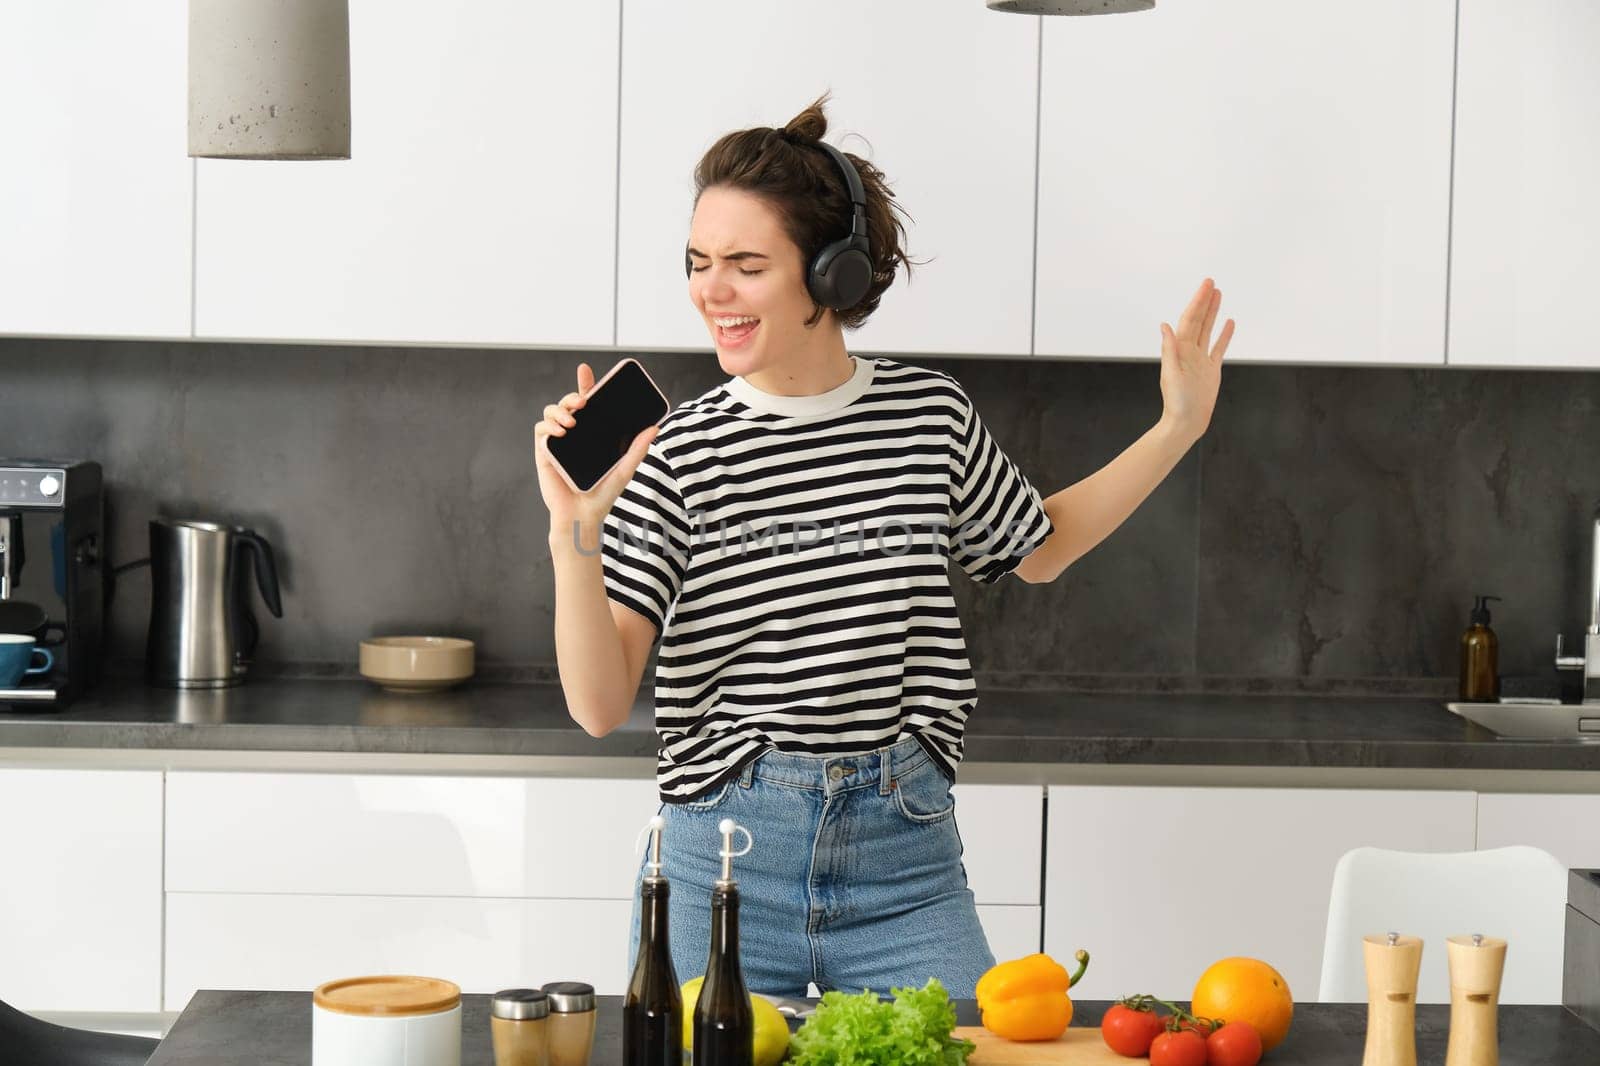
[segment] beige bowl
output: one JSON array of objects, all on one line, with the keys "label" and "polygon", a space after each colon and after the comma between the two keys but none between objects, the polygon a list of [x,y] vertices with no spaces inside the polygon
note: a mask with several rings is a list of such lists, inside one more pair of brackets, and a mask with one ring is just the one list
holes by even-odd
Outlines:
[{"label": "beige bowl", "polygon": [[458,638],[423,636],[375,637],[360,643],[359,668],[361,675],[388,690],[400,692],[425,692],[448,688],[472,676],[475,666],[475,646],[472,641]]}]

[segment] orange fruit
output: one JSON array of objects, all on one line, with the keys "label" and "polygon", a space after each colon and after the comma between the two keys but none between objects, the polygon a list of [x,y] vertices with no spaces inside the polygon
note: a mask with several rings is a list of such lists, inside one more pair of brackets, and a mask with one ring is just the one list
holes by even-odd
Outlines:
[{"label": "orange fruit", "polygon": [[1245,957],[1230,957],[1214,963],[1201,975],[1193,994],[1191,1010],[1196,1015],[1233,1021],[1246,1021],[1259,1032],[1264,1052],[1270,1050],[1284,1039],[1289,1029],[1293,1011],[1293,1000],[1287,983],[1280,973],[1263,961]]}]

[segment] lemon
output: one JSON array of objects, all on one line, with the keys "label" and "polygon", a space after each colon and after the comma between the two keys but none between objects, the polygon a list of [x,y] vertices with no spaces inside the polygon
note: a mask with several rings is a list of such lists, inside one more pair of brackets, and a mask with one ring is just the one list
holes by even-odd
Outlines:
[{"label": "lemon", "polygon": [[[754,1041],[753,1054],[754,1066],[775,1066],[782,1058],[788,1046],[790,1035],[786,1019],[771,1002],[759,996],[750,995],[754,1020]],[[704,979],[702,975],[683,983],[681,991],[683,1002],[683,1047],[692,1050],[693,1022],[695,1007]]]}]

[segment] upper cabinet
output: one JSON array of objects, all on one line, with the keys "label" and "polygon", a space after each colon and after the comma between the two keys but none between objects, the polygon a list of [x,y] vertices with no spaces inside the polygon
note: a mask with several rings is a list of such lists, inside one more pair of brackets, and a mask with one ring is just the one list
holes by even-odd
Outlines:
[{"label": "upper cabinet", "polygon": [[1039,19],[990,13],[978,0],[931,5],[924,0],[823,0],[802,4],[752,4],[739,0],[684,4],[658,0],[627,3],[623,23],[617,344],[625,348],[712,348],[707,326],[689,302],[682,264],[694,205],[693,172],[702,154],[726,132],[754,126],[780,126],[829,89],[827,141],[880,167],[907,215],[907,252],[915,261],[931,260],[895,282],[867,325],[845,338],[852,351],[1026,355],[1030,349],[1035,108]]},{"label": "upper cabinet", "polygon": [[[1044,19],[1041,99],[1036,354],[1159,358],[1161,321],[1174,324],[1204,276],[1214,277],[1223,294],[1223,315],[1239,322],[1228,359],[1299,362],[1440,364],[1443,360],[1450,161],[1453,0],[1354,0],[1338,4],[1291,4],[1276,0],[1172,1],[1147,12],[1104,17]],[[1572,55],[1592,36],[1571,31]]]},{"label": "upper cabinet", "polygon": [[7,4],[0,28],[0,334],[183,337],[190,334],[192,165],[186,154],[186,4],[181,0],[152,0],[135,4],[85,0],[52,0],[46,3]]},{"label": "upper cabinet", "polygon": [[613,338],[614,256],[619,0],[560,5],[501,0],[445,5],[412,0],[351,0],[352,160],[321,162],[200,161],[197,174],[196,331],[198,337],[548,345],[610,345]]},{"label": "upper cabinet", "polygon": [[1376,0],[1314,5],[1268,0],[1163,1],[1147,12],[1090,18],[1028,18],[989,11],[979,0],[818,0],[810,4],[596,0],[579,4],[351,0],[353,160],[321,162],[192,161],[186,155],[187,5],[183,0],[10,4],[0,40],[0,334],[711,350],[682,273],[697,160],[727,131],[782,123],[829,91],[829,140],[883,169],[904,211],[912,266],[848,345],[860,353],[1158,359],[1161,321],[1174,323],[1203,277],[1215,277],[1239,329],[1229,359],[1281,363],[1600,367],[1583,315],[1600,283],[1600,261],[1586,253],[1600,222],[1600,125],[1588,116],[1600,88],[1600,6],[1589,0],[1458,0]]},{"label": "upper cabinet", "polygon": [[1592,252],[1600,228],[1600,122],[1595,119],[1595,100],[1600,91],[1600,67],[1594,60],[1600,37],[1600,7],[1591,0],[1553,0],[1532,4],[1500,0],[1461,0],[1460,11],[1449,347],[1448,362],[1454,365],[1600,367],[1600,350],[1592,338],[1594,294],[1600,287],[1600,262]]}]

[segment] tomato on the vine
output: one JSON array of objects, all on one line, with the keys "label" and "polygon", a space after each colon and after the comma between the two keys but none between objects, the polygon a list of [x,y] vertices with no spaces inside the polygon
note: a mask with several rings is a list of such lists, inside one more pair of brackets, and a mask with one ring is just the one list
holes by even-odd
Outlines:
[{"label": "tomato on the vine", "polygon": [[1256,1066],[1263,1054],[1262,1039],[1257,1031],[1249,1022],[1241,1021],[1226,1022],[1206,1039],[1207,1066]]},{"label": "tomato on the vine", "polygon": [[1168,1031],[1156,1037],[1150,1048],[1150,1066],[1207,1066],[1206,1040],[1193,1028]]},{"label": "tomato on the vine", "polygon": [[1140,1010],[1119,1002],[1111,1007],[1104,1016],[1101,1023],[1102,1036],[1108,1047],[1117,1054],[1129,1057],[1143,1057],[1149,1054],[1152,1042],[1165,1030],[1164,1021],[1152,1010]]}]

